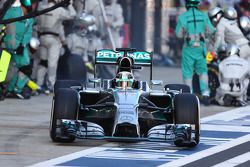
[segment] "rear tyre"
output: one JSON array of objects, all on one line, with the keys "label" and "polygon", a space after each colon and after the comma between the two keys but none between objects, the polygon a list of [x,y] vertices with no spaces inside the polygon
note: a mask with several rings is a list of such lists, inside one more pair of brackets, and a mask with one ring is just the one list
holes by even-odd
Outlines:
[{"label": "rear tyre", "polygon": [[184,84],[166,84],[164,88],[165,88],[165,90],[169,89],[170,90],[182,91],[182,93],[191,93],[191,90],[189,86]]},{"label": "rear tyre", "polygon": [[[71,136],[62,136],[62,135],[58,126],[57,120],[64,119],[76,120],[77,110],[78,112],[79,107],[78,92],[75,90],[68,88],[61,88],[57,90],[53,99],[52,106],[51,116],[50,127],[50,136],[53,142],[73,142],[75,139],[75,137]],[[58,134],[59,132],[59,136]]]},{"label": "rear tyre", "polygon": [[[187,93],[182,93],[184,94],[179,94],[175,95],[174,100],[174,120],[175,124],[189,124],[194,125],[194,129],[191,130],[194,131],[195,135],[193,141],[194,139],[195,143],[189,143],[191,144],[186,146],[191,147],[193,147],[197,145],[199,143],[200,139],[200,116],[199,101],[197,97],[193,94]],[[181,145],[176,145],[179,146],[183,146]]]},{"label": "rear tyre", "polygon": [[82,83],[80,81],[72,80],[57,80],[54,86],[54,92],[55,94],[57,90],[61,88],[70,88],[72,86],[82,86]]},{"label": "rear tyre", "polygon": [[57,79],[60,80],[76,80],[81,82],[85,84],[86,83],[87,75],[87,70],[84,62],[82,58],[82,56],[68,53],[66,52],[62,57],[61,55],[58,61],[57,74]]},{"label": "rear tyre", "polygon": [[220,85],[219,81],[218,76],[219,75],[217,70],[211,67],[209,68],[208,69],[208,84],[210,91],[210,98],[213,100],[216,94],[216,91],[217,89]]}]

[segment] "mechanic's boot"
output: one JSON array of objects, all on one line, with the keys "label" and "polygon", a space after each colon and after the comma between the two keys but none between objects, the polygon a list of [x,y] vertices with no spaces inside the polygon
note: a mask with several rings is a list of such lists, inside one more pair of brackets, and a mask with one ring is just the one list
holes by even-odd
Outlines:
[{"label": "mechanic's boot", "polygon": [[30,99],[31,95],[32,92],[30,88],[26,87],[24,87],[22,93],[22,94],[25,100],[26,99]]},{"label": "mechanic's boot", "polygon": [[23,95],[22,94],[22,93],[15,92],[14,94],[14,98],[25,99]]},{"label": "mechanic's boot", "polygon": [[0,101],[3,101],[4,99],[3,91],[2,91],[0,87]]},{"label": "mechanic's boot", "polygon": [[47,87],[41,86],[41,88],[37,90],[37,94],[42,94],[49,95],[51,93],[49,89]]},{"label": "mechanic's boot", "polygon": [[7,92],[5,96],[7,98],[11,98],[24,99],[23,95],[21,93],[13,92]]},{"label": "mechanic's boot", "polygon": [[247,102],[239,100],[237,100],[234,102],[234,106],[237,107],[242,107],[247,105]]},{"label": "mechanic's boot", "polygon": [[224,105],[226,106],[230,106],[234,105],[235,98],[228,94],[225,94],[223,98]]},{"label": "mechanic's boot", "polygon": [[0,101],[3,101],[4,99],[4,97],[1,93],[0,95]]},{"label": "mechanic's boot", "polygon": [[202,96],[201,101],[201,103],[205,105],[205,106],[209,106],[210,105],[210,101],[209,96]]}]

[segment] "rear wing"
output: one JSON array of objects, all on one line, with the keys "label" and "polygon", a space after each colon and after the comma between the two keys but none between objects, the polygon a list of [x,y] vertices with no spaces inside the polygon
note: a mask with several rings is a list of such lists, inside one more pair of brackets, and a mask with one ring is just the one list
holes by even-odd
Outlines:
[{"label": "rear wing", "polygon": [[153,58],[153,52],[139,51],[134,50],[136,49],[130,48],[117,48],[116,51],[109,49],[105,49],[99,50],[95,52],[95,70],[94,77],[96,74],[96,65],[99,64],[109,64],[118,65],[118,58],[123,57],[131,57],[134,61],[133,65],[136,66],[149,66],[150,68],[150,80],[152,80],[152,76]]},{"label": "rear wing", "polygon": [[95,64],[117,64],[117,59],[120,57],[126,57],[126,56],[130,57],[134,59],[134,65],[149,66],[153,65],[152,64],[152,52],[140,51],[127,52],[125,51],[116,51],[107,49],[104,49],[96,51],[95,58]]}]

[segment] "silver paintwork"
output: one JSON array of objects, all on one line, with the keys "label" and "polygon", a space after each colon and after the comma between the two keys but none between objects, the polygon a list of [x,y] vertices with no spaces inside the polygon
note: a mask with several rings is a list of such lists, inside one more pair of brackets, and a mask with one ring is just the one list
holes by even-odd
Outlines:
[{"label": "silver paintwork", "polygon": [[175,125],[173,124],[167,124],[163,125],[159,125],[152,128],[148,131],[148,136],[147,136],[149,140],[156,139],[168,140],[173,139],[175,138],[174,129]]},{"label": "silver paintwork", "polygon": [[235,8],[231,7],[229,7],[225,9],[224,12],[224,17],[228,19],[233,20],[237,19],[237,15],[238,16],[236,9],[235,11]]},{"label": "silver paintwork", "polygon": [[77,131],[76,133],[76,137],[81,138],[98,137],[104,137],[104,129],[100,126],[97,124],[91,122],[79,120],[74,120],[62,119],[62,125],[69,124],[70,124],[76,127]]},{"label": "silver paintwork", "polygon": [[140,129],[138,119],[138,108],[137,108],[140,95],[141,95],[141,92],[137,90],[129,89],[116,89],[115,91],[114,89],[115,102],[117,105],[117,111],[116,111],[114,123],[112,135],[114,135],[117,127],[118,125],[128,123],[126,124],[130,124],[136,126],[136,128],[138,136],[140,136]]},{"label": "silver paintwork", "polygon": [[246,32],[250,31],[250,21],[249,17],[245,16],[242,16],[240,19],[240,25],[242,29]]},{"label": "silver paintwork", "polygon": [[208,14],[209,18],[215,17],[219,12],[222,12],[222,9],[219,7],[215,7],[210,9],[209,8]]}]

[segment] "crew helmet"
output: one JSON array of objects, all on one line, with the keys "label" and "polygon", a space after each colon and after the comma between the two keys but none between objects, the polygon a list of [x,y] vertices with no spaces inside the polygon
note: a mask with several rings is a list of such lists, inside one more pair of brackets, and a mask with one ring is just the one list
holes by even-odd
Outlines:
[{"label": "crew helmet", "polygon": [[240,27],[246,32],[250,31],[250,21],[249,17],[245,16],[242,16],[240,19]]},{"label": "crew helmet", "polygon": [[227,48],[227,56],[237,55],[240,56],[240,48],[236,45],[228,45]]},{"label": "crew helmet", "polygon": [[78,18],[74,20],[73,25],[73,29],[76,34],[81,36],[85,36],[87,33],[87,26],[84,20],[82,19],[84,18]]},{"label": "crew helmet", "polygon": [[200,0],[186,0],[186,5],[187,9],[189,7],[195,7],[199,6],[200,2]]},{"label": "crew helmet", "polygon": [[223,53],[227,51],[227,45],[225,44],[221,44],[223,45],[220,45],[218,49],[218,53]]},{"label": "crew helmet", "polygon": [[88,14],[84,14],[84,12],[81,17],[80,15],[80,20],[87,26],[91,26],[95,24],[96,22],[96,18],[92,15]]},{"label": "crew helmet", "polygon": [[30,40],[29,44],[32,49],[37,50],[40,45],[40,42],[38,38],[34,37],[33,36]]},{"label": "crew helmet", "polygon": [[224,9],[224,14],[225,18],[232,20],[238,19],[236,18],[238,17],[236,9],[232,7],[227,7],[229,8]]},{"label": "crew helmet", "polygon": [[31,7],[32,3],[31,0],[20,0],[20,3],[25,7]]},{"label": "crew helmet", "polygon": [[131,72],[123,71],[118,73],[117,74],[115,78],[115,83],[116,87],[124,89],[131,88],[132,88],[134,82],[134,78]]},{"label": "crew helmet", "polygon": [[217,50],[217,56],[219,60],[222,60],[226,58],[227,56],[227,44],[222,44],[222,46],[221,44]]},{"label": "crew helmet", "polygon": [[217,25],[220,19],[223,15],[223,12],[221,8],[219,7],[213,7],[215,8],[211,8],[208,12],[208,15],[211,21],[214,26]]}]

